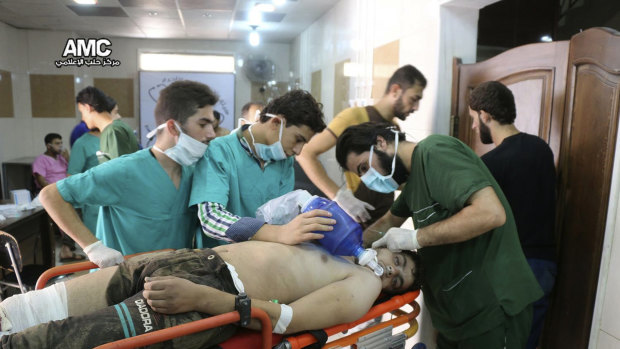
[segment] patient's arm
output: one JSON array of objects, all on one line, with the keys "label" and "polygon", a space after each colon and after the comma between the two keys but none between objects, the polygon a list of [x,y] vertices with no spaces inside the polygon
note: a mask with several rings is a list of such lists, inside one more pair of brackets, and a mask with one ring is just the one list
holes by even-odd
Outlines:
[{"label": "patient's arm", "polygon": [[[318,329],[356,320],[365,314],[370,308],[381,290],[380,280],[371,274],[365,273],[355,273],[342,280],[330,284],[312,292],[289,304],[293,310],[293,317],[285,333],[293,333],[310,329]],[[187,280],[174,277],[152,277],[150,282],[145,283],[144,297],[155,311],[170,314],[192,310],[217,315],[228,312],[234,311],[235,296],[208,286],[198,285]],[[280,305],[263,300],[252,299],[252,306],[257,307],[268,313],[274,327],[280,316]],[[254,319],[249,327],[253,329],[260,329],[260,323]]]}]

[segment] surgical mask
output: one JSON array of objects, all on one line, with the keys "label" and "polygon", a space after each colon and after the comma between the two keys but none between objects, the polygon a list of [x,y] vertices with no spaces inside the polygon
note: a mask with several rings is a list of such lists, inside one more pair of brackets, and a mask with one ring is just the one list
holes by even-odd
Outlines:
[{"label": "surgical mask", "polygon": [[374,149],[374,145],[371,146],[370,150],[370,154],[368,162],[369,164],[369,169],[361,178],[362,182],[370,189],[382,193],[391,193],[398,189],[398,184],[392,177],[395,171],[395,164],[397,155],[397,151],[399,140],[399,136],[398,132],[393,132],[396,134],[395,139],[395,152],[394,157],[392,161],[392,172],[388,175],[382,175],[371,166]]},{"label": "surgical mask", "polygon": [[[183,133],[179,125],[175,122],[175,126],[179,133],[179,138],[176,145],[163,151],[158,146],[153,146],[153,148],[163,153],[179,164],[185,166],[189,166],[195,164],[204,154],[207,149],[208,145],[197,140]],[[159,125],[155,130],[148,133],[146,138],[152,138],[158,130],[166,127],[166,123]]]},{"label": "surgical mask", "polygon": [[[252,139],[257,156],[263,160],[268,161],[272,160],[274,161],[283,160],[287,158],[286,154],[281,143],[283,127],[284,122],[282,119],[279,132],[279,140],[271,145],[268,145],[260,143],[256,143],[252,132],[252,128],[254,124],[249,127],[249,132]],[[266,115],[272,118],[277,117],[276,115],[267,113]]]}]

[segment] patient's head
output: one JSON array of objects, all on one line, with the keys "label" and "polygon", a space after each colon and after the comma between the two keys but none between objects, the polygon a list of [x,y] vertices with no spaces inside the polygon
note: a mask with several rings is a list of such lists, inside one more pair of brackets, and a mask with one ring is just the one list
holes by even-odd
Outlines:
[{"label": "patient's head", "polygon": [[420,265],[420,260],[417,252],[410,251],[392,252],[386,248],[377,248],[377,255],[378,263],[383,267],[384,272],[381,278],[383,291],[388,293],[399,294],[419,289],[421,285],[421,273],[422,269]]}]

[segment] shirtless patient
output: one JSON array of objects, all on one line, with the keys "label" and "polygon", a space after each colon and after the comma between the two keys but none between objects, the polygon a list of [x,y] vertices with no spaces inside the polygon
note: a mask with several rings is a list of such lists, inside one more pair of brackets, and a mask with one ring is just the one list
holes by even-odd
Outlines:
[{"label": "shirtless patient", "polygon": [[[111,267],[33,292],[12,297],[0,303],[1,329],[12,334],[1,337],[0,348],[86,348],[164,328],[218,314],[234,311],[235,295],[243,290],[252,300],[252,306],[260,308],[267,312],[277,333],[293,333],[305,330],[325,328],[336,324],[354,321],[367,312],[382,290],[391,293],[402,293],[417,288],[420,282],[416,255],[411,252],[393,253],[386,249],[378,249],[378,259],[385,271],[381,278],[376,277],[370,269],[356,265],[349,259],[332,256],[320,247],[310,244],[292,246],[268,242],[250,241],[201,250],[182,250],[144,255],[132,258],[118,266]],[[161,347],[188,348],[201,348],[220,343],[234,334],[237,325],[229,325],[161,343]],[[51,319],[37,318],[34,324],[19,318],[30,316],[38,318],[41,309],[63,308],[56,299],[60,299],[66,291],[66,314]],[[26,297],[37,292],[51,292],[52,296]],[[252,320],[249,328],[260,329],[258,321]]]}]

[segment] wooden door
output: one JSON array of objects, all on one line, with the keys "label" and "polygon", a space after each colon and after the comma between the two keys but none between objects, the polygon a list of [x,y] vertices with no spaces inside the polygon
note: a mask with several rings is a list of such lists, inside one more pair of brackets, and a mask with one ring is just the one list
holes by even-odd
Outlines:
[{"label": "wooden door", "polygon": [[562,128],[565,81],[568,51],[568,41],[527,45],[510,50],[488,60],[473,64],[460,64],[455,58],[453,80],[452,112],[454,123],[452,134],[473,148],[478,155],[482,155],[492,149],[493,145],[485,145],[481,143],[478,136],[471,128],[472,122],[468,112],[468,99],[471,92],[477,85],[485,81],[494,80],[504,83],[514,93],[517,112],[515,123],[516,127],[523,132],[539,136],[550,144],[557,166]]},{"label": "wooden door", "polygon": [[548,329],[543,348],[587,348],[592,322],[605,229],[618,124],[620,96],[620,32],[601,28],[593,28],[576,35],[570,40],[569,66],[566,85],[565,122],[562,137],[559,170],[560,187],[558,207],[559,217],[557,227],[560,234],[559,265],[554,301],[548,317]]}]

